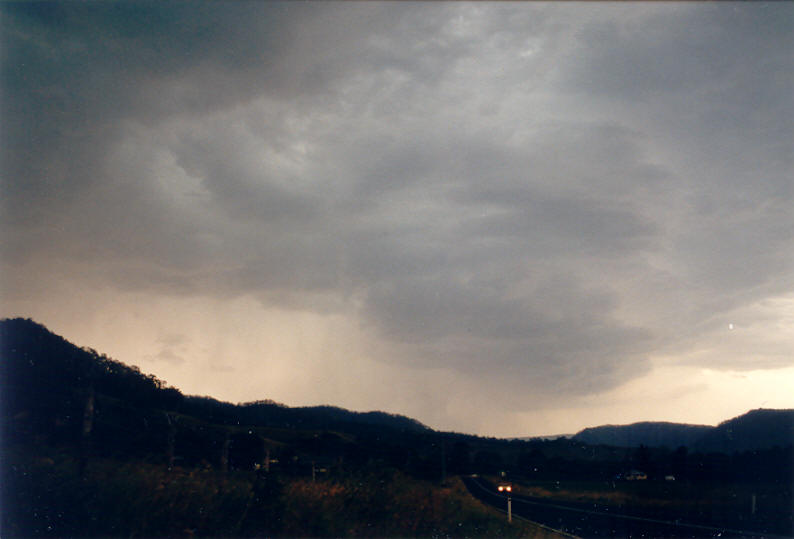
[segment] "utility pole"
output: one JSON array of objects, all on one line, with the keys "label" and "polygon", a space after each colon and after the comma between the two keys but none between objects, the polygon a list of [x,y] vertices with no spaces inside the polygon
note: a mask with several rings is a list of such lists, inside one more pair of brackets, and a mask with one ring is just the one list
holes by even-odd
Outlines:
[{"label": "utility pole", "polygon": [[90,436],[93,426],[95,403],[95,392],[93,382],[89,387],[87,392],[85,405],[84,409],[82,431],[82,436],[84,440]]},{"label": "utility pole", "polygon": [[83,417],[81,432],[80,459],[79,464],[79,474],[83,478],[89,455],[91,442],[91,433],[93,428],[93,424],[95,409],[95,390],[93,376],[93,372],[90,372]]},{"label": "utility pole", "polygon": [[225,475],[228,471],[229,459],[230,435],[228,430],[225,435],[222,447],[221,458],[221,470]]},{"label": "utility pole", "polygon": [[168,424],[167,447],[167,453],[166,451],[168,471],[170,471],[173,467],[175,459],[175,435],[176,435],[175,418],[173,421],[170,413],[165,413]]},{"label": "utility pole", "polygon": [[441,484],[443,485],[446,481],[446,458],[445,445],[445,441],[442,440],[441,445]]}]

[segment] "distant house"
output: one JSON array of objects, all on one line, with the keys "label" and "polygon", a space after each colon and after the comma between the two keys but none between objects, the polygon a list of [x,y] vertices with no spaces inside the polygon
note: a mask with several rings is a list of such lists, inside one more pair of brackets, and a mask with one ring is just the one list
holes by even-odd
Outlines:
[{"label": "distant house", "polygon": [[647,480],[647,474],[644,472],[636,470],[632,470],[624,476],[626,480]]}]

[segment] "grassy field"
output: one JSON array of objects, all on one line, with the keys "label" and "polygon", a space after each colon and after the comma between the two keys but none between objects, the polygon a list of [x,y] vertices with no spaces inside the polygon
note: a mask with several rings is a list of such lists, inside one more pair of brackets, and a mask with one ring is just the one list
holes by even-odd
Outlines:
[{"label": "grassy field", "polygon": [[245,536],[300,537],[522,537],[540,539],[555,537],[553,533],[528,523],[508,524],[502,514],[472,498],[458,478],[452,478],[444,486],[411,478],[395,470],[373,467],[315,481],[305,478],[238,472],[224,474],[208,467],[167,469],[163,466],[142,461],[93,460],[81,475],[78,461],[68,454],[51,451],[44,454],[27,451],[8,453],[3,460],[2,494],[3,508],[1,533],[3,537],[82,537]]},{"label": "grassy field", "polygon": [[376,484],[364,484],[354,479],[316,483],[306,480],[293,481],[286,487],[285,494],[291,501],[286,519],[289,524],[285,530],[287,536],[320,535],[394,537],[400,536],[523,537],[541,539],[559,537],[553,533],[528,523],[506,523],[504,515],[480,503],[469,495],[459,478],[453,478],[444,486],[413,480],[402,475],[389,473],[387,478],[378,480]]}]

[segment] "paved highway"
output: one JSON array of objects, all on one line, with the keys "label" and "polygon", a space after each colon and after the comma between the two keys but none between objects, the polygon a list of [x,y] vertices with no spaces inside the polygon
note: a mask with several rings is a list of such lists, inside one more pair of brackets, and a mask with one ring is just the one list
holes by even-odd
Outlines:
[{"label": "paved highway", "polygon": [[[610,512],[607,506],[594,506],[590,504],[549,501],[540,498],[512,495],[512,514],[579,537],[644,537],[648,538],[719,537],[754,538],[773,538],[773,535],[723,528],[632,516]],[[464,482],[472,495],[484,502],[505,511],[507,503],[506,496],[496,491],[495,485],[481,478],[463,477]]]}]

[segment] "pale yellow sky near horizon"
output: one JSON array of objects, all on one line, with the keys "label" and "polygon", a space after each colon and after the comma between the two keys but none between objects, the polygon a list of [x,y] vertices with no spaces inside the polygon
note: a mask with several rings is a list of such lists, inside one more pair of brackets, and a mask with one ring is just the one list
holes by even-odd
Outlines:
[{"label": "pale yellow sky near horizon", "polygon": [[[478,379],[441,368],[399,366],[373,359],[365,330],[358,322],[340,315],[266,309],[252,297],[227,300],[195,297],[158,297],[149,294],[83,290],[74,294],[61,289],[63,296],[54,302],[5,301],[7,315],[30,317],[77,345],[89,347],[166,381],[186,394],[203,395],[234,403],[270,399],[292,406],[328,404],[359,411],[377,410],[408,415],[434,428],[488,436],[513,437],[570,434],[587,427],[643,421],[665,421],[713,425],[756,408],[794,408],[794,367],[738,371],[703,368],[682,356],[651,358],[652,370],[610,390],[538,405],[529,392],[494,398],[492,392],[477,392]],[[704,355],[720,353],[719,346],[732,343],[717,343],[713,349],[691,352],[701,363]],[[742,330],[725,328],[726,340]]]}]

